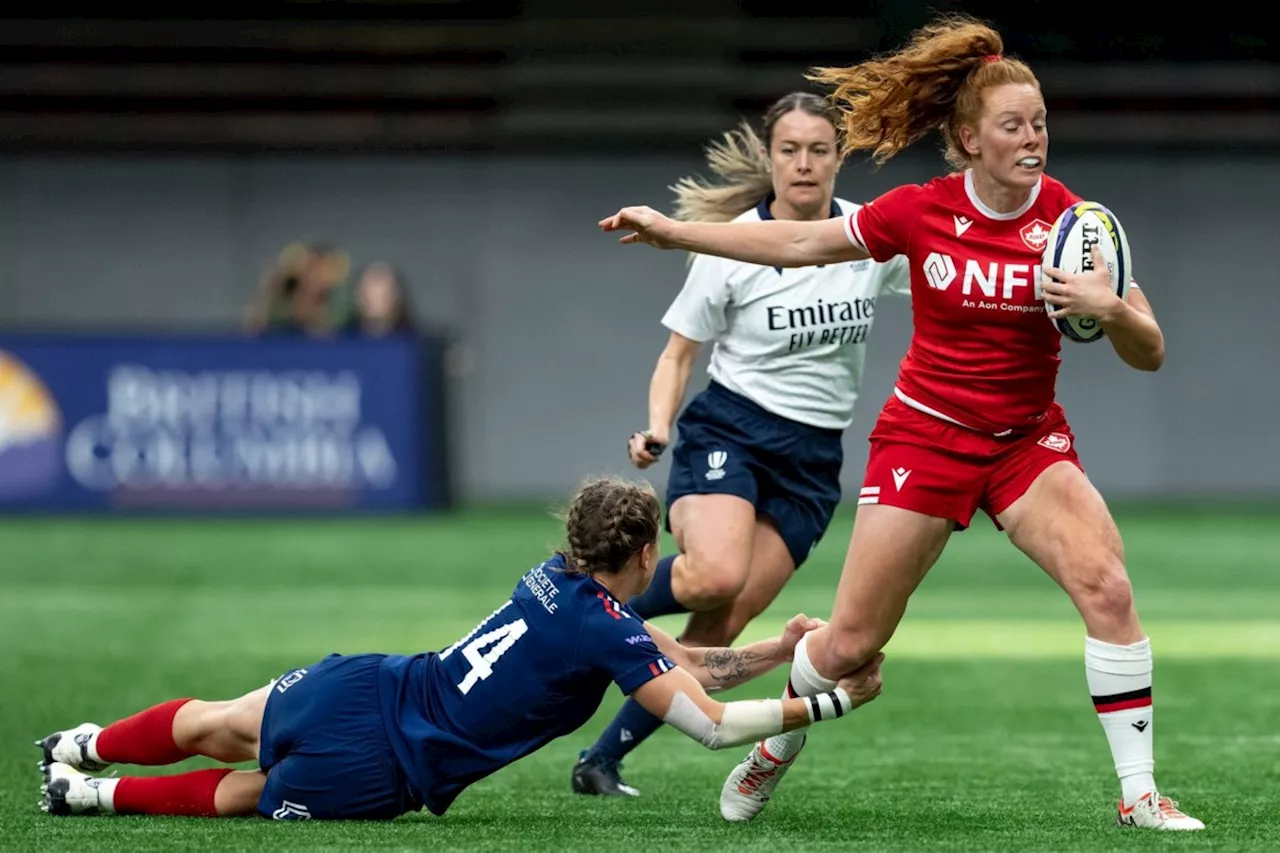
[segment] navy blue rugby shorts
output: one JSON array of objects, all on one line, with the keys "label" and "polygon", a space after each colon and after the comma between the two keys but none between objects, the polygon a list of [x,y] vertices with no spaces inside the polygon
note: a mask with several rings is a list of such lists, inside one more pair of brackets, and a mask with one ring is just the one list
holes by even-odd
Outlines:
[{"label": "navy blue rugby shorts", "polygon": [[678,437],[671,454],[672,464],[666,497],[668,509],[684,494],[732,494],[746,499],[776,525],[797,569],[801,566],[826,531],[841,497],[840,474],[843,461],[842,431],[811,426],[771,413],[752,401],[713,381],[689,403],[677,422]]},{"label": "navy blue rugby shorts", "polygon": [[277,819],[343,819],[388,820],[421,807],[410,793],[385,731],[378,686],[379,667],[384,655],[331,655],[316,664],[287,672],[273,683],[264,713],[260,739],[259,764],[268,777],[257,808],[262,817]]}]

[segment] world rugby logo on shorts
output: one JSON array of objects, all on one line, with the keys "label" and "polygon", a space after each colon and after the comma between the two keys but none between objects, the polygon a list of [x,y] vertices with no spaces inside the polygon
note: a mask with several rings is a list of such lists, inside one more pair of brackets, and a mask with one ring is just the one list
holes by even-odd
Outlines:
[{"label": "world rugby logo on shorts", "polygon": [[287,800],[283,800],[281,806],[273,811],[273,818],[277,820],[308,820],[312,817],[308,808],[304,805],[291,802]]},{"label": "world rugby logo on shorts", "polygon": [[1061,453],[1065,453],[1070,449],[1071,445],[1070,439],[1067,435],[1057,432],[1053,432],[1039,439],[1038,444],[1047,448]]},{"label": "world rugby logo on shorts", "polygon": [[722,451],[714,451],[708,454],[707,460],[709,468],[706,474],[706,479],[714,481],[721,479],[726,475],[723,467],[727,461],[728,452]]}]

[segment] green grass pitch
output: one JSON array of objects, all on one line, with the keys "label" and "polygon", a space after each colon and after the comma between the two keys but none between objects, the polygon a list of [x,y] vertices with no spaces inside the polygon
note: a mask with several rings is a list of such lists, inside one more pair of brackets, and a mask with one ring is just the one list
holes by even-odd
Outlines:
[{"label": "green grass pitch", "polygon": [[[439,649],[470,629],[506,597],[522,572],[559,541],[555,520],[535,510],[477,510],[429,519],[314,521],[7,519],[0,526],[0,848],[8,850],[601,850],[952,850],[1280,850],[1280,590],[1280,529],[1275,511],[1118,511],[1140,609],[1155,652],[1156,770],[1163,789],[1209,826],[1204,833],[1174,836],[1120,830],[1112,825],[1117,786],[1104,737],[1084,684],[1081,627],[1066,597],[983,520],[956,538],[924,584],[887,652],[885,695],[849,718],[814,729],[808,748],[763,816],[749,825],[724,825],[717,813],[718,788],[743,748],[709,753],[670,729],[661,731],[626,761],[625,776],[645,793],[638,801],[575,798],[569,791],[569,767],[620,703],[614,690],[591,725],[476,785],[441,819],[422,813],[384,824],[281,824],[255,819],[53,818],[38,812],[37,736],[87,720],[104,723],[170,697],[230,698],[330,652]],[[852,522],[845,509],[811,560],[743,640],[770,636],[796,611],[827,617]],[[786,674],[781,670],[730,695],[777,696]],[[678,631],[678,616],[661,622]]]}]

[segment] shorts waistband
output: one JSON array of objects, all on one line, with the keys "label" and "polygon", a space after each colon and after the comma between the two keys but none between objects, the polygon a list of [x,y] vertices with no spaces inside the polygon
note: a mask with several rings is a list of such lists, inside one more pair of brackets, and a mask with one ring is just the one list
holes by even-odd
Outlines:
[{"label": "shorts waistband", "polygon": [[741,394],[733,391],[711,379],[704,393],[718,401],[730,404],[743,412],[784,428],[816,436],[840,438],[844,430],[810,425],[788,418],[765,409],[757,403]]},{"label": "shorts waistband", "polygon": [[[910,397],[895,384],[893,391],[894,396],[902,403],[910,408],[939,420],[944,421],[968,430],[1000,439],[1015,439],[1024,437],[1035,430],[1034,425],[1017,428],[1007,428],[998,432],[994,432],[969,425],[949,416]],[[1037,421],[1043,420],[1049,412],[1047,411],[1037,417]]]}]

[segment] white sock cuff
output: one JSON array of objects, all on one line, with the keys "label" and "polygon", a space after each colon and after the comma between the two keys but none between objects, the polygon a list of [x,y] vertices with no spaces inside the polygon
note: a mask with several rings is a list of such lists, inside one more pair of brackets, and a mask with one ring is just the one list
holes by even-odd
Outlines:
[{"label": "white sock cuff", "polygon": [[1128,645],[1118,645],[1104,642],[1091,637],[1086,637],[1085,650],[1086,667],[1091,670],[1112,675],[1127,676],[1149,675],[1152,671],[1152,655],[1149,640],[1145,638],[1136,643]]},{"label": "white sock cuff", "polygon": [[85,752],[89,758],[100,763],[109,763],[103,761],[97,750],[98,738],[103,730],[99,729],[90,736],[85,746]]},{"label": "white sock cuff", "polygon": [[99,810],[110,813],[115,813],[114,798],[116,787],[120,781],[119,777],[97,778],[95,780],[98,793]]},{"label": "white sock cuff", "polygon": [[835,689],[837,682],[820,675],[813,666],[807,654],[807,643],[808,635],[804,635],[796,646],[794,654],[790,677],[790,684],[798,696],[809,696],[821,693],[826,693]]}]

